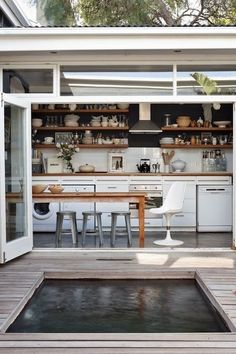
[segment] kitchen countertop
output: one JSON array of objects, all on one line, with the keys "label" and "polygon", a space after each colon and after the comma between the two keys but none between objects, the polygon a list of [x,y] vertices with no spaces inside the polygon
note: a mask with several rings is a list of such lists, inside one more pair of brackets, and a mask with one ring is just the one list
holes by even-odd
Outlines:
[{"label": "kitchen countertop", "polygon": [[34,174],[32,175],[33,177],[38,176],[38,177],[47,176],[233,176],[233,172],[188,172],[168,173],[148,173],[130,172],[116,173],[102,172],[82,173],[78,172],[80,173],[57,173],[47,174],[49,173],[43,174]]}]

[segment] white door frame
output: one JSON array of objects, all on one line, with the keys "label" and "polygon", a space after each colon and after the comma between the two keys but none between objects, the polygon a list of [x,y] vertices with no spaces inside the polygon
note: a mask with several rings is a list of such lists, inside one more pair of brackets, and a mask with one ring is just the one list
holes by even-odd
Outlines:
[{"label": "white door frame", "polygon": [[[31,186],[32,182],[31,165],[31,126],[30,103],[27,99],[19,98],[12,95],[1,93],[0,118],[0,171],[1,169],[0,188],[1,201],[0,206],[0,231],[1,235],[0,240],[0,263],[3,263],[19,256],[32,250],[33,245],[32,228],[32,190]],[[24,147],[26,156],[25,157],[26,167],[25,176],[26,180],[25,191],[26,214],[27,224],[26,235],[17,239],[7,242],[6,239],[6,212],[5,189],[5,152],[4,119],[4,102],[23,108],[23,118],[25,122],[25,130],[24,130],[26,146]]]}]

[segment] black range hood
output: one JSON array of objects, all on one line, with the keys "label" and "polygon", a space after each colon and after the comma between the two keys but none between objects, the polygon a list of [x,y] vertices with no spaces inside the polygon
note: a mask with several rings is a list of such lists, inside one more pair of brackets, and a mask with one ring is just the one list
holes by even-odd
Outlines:
[{"label": "black range hood", "polygon": [[139,121],[132,126],[129,131],[129,133],[136,134],[153,134],[162,132],[162,131],[151,119],[151,107],[150,103],[142,103],[140,104],[139,105]]}]

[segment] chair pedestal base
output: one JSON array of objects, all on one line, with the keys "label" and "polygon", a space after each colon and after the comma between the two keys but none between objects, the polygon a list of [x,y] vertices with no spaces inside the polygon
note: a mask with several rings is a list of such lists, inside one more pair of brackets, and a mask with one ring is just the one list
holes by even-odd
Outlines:
[{"label": "chair pedestal base", "polygon": [[171,239],[167,238],[166,238],[162,240],[157,240],[153,241],[154,244],[162,246],[176,246],[181,245],[185,242],[179,240],[175,240],[170,238]]}]

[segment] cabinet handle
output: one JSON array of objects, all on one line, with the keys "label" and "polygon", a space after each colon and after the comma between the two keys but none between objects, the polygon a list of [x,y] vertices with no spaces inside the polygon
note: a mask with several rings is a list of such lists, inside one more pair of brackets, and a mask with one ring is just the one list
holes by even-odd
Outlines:
[{"label": "cabinet handle", "polygon": [[176,214],[175,217],[184,217],[184,214]]},{"label": "cabinet handle", "polygon": [[117,189],[117,187],[115,186],[109,186],[106,188],[111,189]]}]

